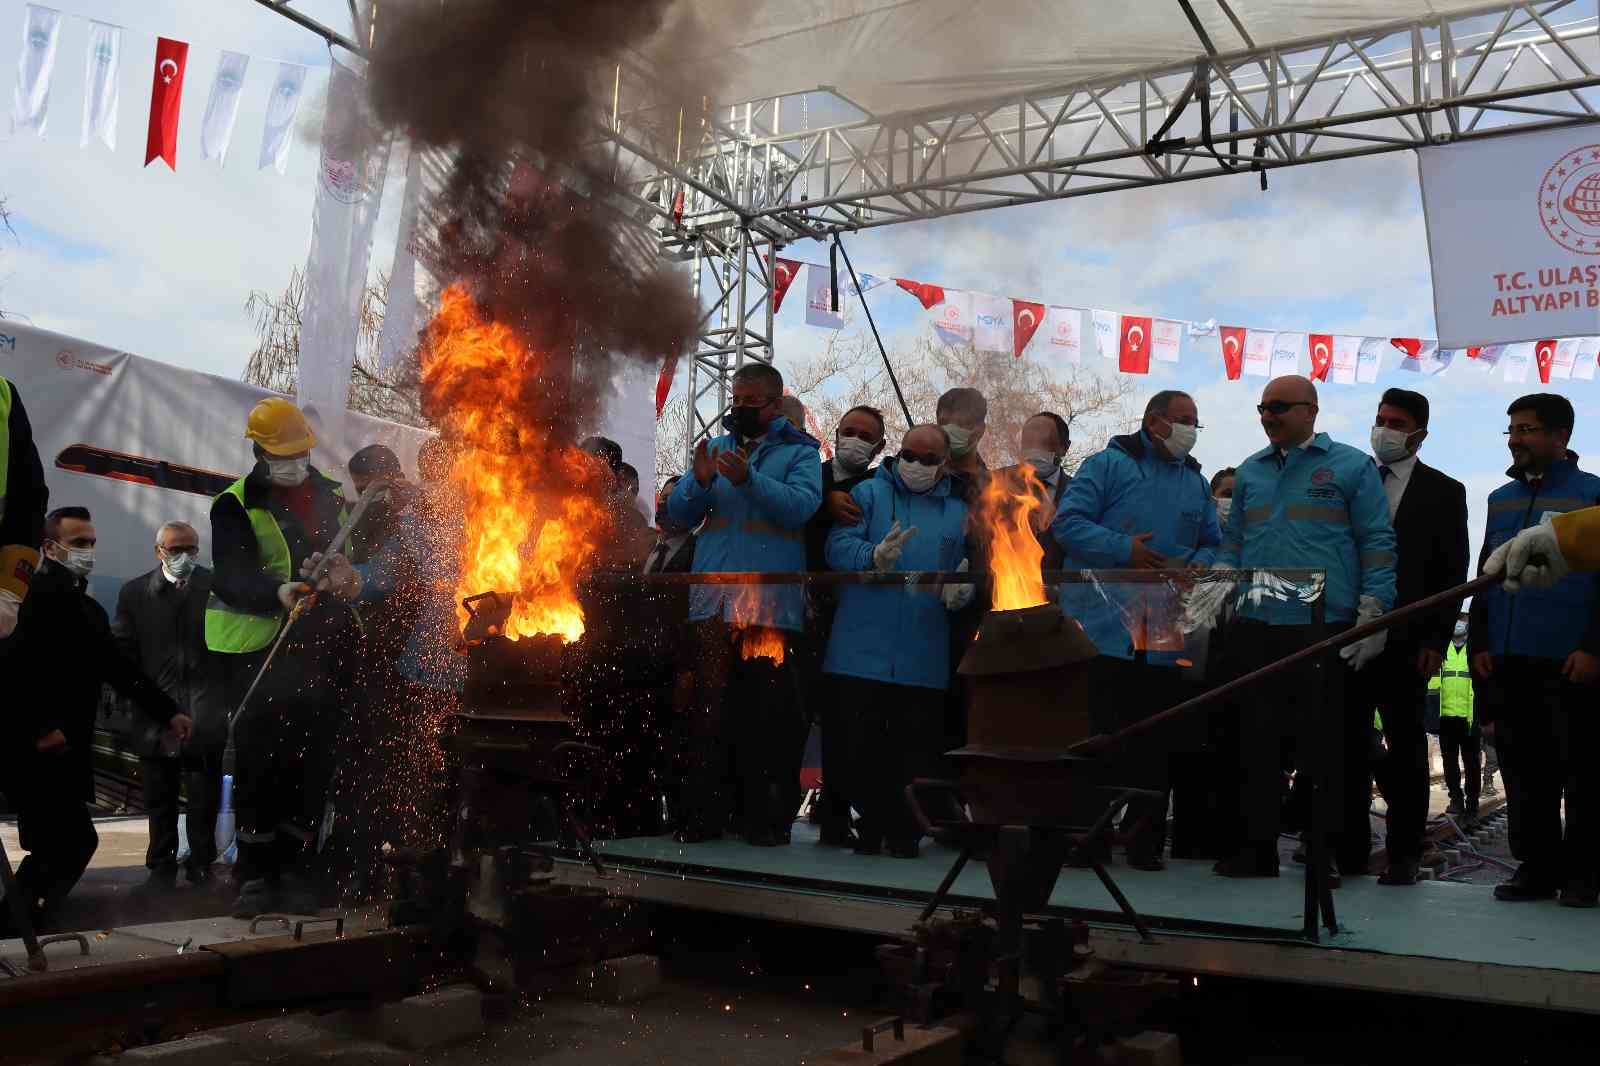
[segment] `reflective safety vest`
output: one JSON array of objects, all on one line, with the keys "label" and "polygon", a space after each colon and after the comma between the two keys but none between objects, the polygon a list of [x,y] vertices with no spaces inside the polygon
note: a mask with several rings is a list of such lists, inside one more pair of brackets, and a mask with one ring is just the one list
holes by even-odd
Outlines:
[{"label": "reflective safety vest", "polygon": [[9,452],[10,440],[9,417],[13,402],[11,384],[0,376],[0,518],[3,518],[6,510],[6,500],[9,464]]},{"label": "reflective safety vest", "polygon": [[[281,609],[265,614],[249,611],[227,604],[212,591],[207,604],[204,625],[207,648],[216,652],[242,654],[259,650],[271,644],[288,614]],[[215,498],[213,503],[227,495],[235,497],[245,512],[254,534],[261,572],[281,584],[293,578],[293,563],[287,542],[275,517],[265,508],[253,508],[245,505],[244,478],[240,478]],[[333,491],[342,500],[342,489],[334,482]],[[341,507],[340,522],[346,521],[346,514]],[[312,471],[311,477],[322,476]]]},{"label": "reflective safety vest", "polygon": [[1429,681],[1429,689],[1439,692],[1441,716],[1466,718],[1469,727],[1473,719],[1473,688],[1466,645],[1457,646],[1453,641],[1447,646],[1446,657],[1439,673]]}]

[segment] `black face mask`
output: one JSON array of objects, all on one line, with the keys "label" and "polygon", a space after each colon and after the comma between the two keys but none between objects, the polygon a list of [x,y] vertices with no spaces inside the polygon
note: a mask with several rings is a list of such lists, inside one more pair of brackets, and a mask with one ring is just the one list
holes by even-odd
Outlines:
[{"label": "black face mask", "polygon": [[761,435],[765,428],[760,421],[764,407],[733,406],[723,420],[723,427],[728,431],[742,438],[753,438]]}]

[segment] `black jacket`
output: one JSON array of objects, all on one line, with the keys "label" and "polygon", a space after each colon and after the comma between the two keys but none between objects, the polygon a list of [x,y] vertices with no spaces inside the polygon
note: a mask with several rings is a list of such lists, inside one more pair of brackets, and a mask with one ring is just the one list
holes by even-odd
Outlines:
[{"label": "black jacket", "polygon": [[[261,571],[255,535],[244,509],[232,494],[223,494],[212,504],[211,513],[214,590],[220,600],[238,609],[265,614],[282,609],[276,593],[280,582]],[[314,520],[308,528],[284,503],[287,491],[273,487],[268,479],[265,464],[259,462],[245,480],[244,491],[246,506],[267,509],[277,521],[289,548],[292,574],[297,577],[301,563],[315,551],[325,550],[339,531],[343,500],[333,492],[339,485],[312,467],[308,478],[313,487]]]},{"label": "black jacket", "polygon": [[[16,632],[7,643],[6,675],[24,680],[7,698],[3,729],[4,787],[26,787],[31,773],[63,771],[81,780],[86,801],[93,798],[91,744],[103,684],[109,684],[164,729],[181,708],[117,648],[105,610],[86,594],[86,582],[52,560],[44,560],[35,575],[19,612]],[[58,728],[66,736],[65,764],[50,762],[59,756],[41,756],[34,747],[37,741]]]},{"label": "black jacket", "polygon": [[[1065,551],[1051,533],[1051,526],[1061,499],[1072,479],[1064,471],[1059,474],[1053,487],[1047,486],[1049,495],[1043,528],[1035,530],[1035,536],[1043,551],[1040,569],[1048,571],[1061,569],[1065,556]],[[1020,485],[1023,477],[1020,463],[999,469],[997,475],[1005,477]]]},{"label": "black jacket", "polygon": [[16,386],[11,383],[12,405],[9,418],[8,470],[3,514],[0,518],[0,547],[15,544],[37,549],[43,539],[43,528],[48,500],[48,491],[40,459],[33,438],[31,425]]},{"label": "black jacket", "polygon": [[[206,650],[204,631],[205,606],[214,581],[211,570],[197,566],[181,591],[165,577],[160,565],[147,573],[125,583],[120,592],[111,631],[123,655],[153,681],[194,721],[195,733],[190,746],[221,746],[225,741],[227,709],[223,707],[216,656]],[[164,724],[146,720],[135,738],[136,751],[145,756],[161,755]]]},{"label": "black jacket", "polygon": [[[1395,608],[1399,608],[1466,582],[1469,559],[1466,498],[1464,484],[1417,460],[1393,519],[1397,555]],[[1388,639],[1388,647],[1412,651],[1427,647],[1444,654],[1461,606],[1454,601],[1420,619],[1395,627]]]},{"label": "black jacket", "polygon": [[822,462],[822,504],[805,526],[807,569],[814,572],[828,570],[824,553],[826,540],[834,523],[826,508],[827,494],[832,491],[850,492],[855,486],[875,476],[875,471],[870,468],[860,474],[836,480],[833,461]]}]

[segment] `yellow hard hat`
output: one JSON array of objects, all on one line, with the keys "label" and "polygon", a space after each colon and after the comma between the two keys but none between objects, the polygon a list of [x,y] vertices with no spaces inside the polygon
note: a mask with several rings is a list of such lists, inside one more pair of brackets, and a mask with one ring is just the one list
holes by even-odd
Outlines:
[{"label": "yellow hard hat", "polygon": [[265,452],[277,456],[292,455],[310,451],[318,442],[304,414],[289,400],[279,397],[268,397],[258,402],[248,416],[246,437],[258,443]]}]

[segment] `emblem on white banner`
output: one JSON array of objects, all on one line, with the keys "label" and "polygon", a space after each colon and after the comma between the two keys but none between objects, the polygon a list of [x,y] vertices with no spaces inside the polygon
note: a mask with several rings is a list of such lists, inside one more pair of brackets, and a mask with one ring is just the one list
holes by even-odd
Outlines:
[{"label": "emblem on white banner", "polygon": [[1587,255],[1600,255],[1600,145],[1590,144],[1566,153],[1551,166],[1544,176],[1538,191],[1541,220],[1548,235],[1563,248]]}]

